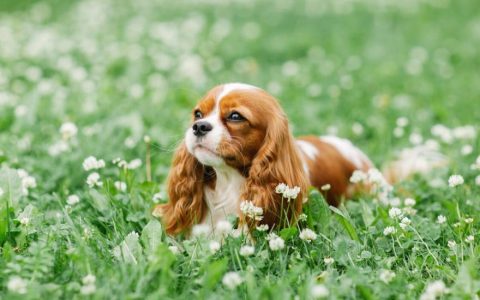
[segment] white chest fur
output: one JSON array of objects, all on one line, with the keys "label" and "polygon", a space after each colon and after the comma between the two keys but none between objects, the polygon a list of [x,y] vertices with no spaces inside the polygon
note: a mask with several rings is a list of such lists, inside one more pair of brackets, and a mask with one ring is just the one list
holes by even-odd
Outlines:
[{"label": "white chest fur", "polygon": [[228,167],[223,167],[223,168],[215,169],[216,175],[216,184],[214,190],[206,186],[204,190],[205,199],[207,206],[207,213],[202,223],[210,226],[213,232],[215,232],[215,227],[218,222],[225,219],[230,215],[237,215],[238,213],[241,191],[245,181],[245,178],[235,169]]}]

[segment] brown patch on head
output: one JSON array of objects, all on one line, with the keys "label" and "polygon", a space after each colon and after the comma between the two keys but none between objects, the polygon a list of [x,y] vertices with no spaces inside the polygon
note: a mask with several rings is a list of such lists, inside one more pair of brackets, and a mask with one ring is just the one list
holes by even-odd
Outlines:
[{"label": "brown patch on head", "polygon": [[[222,141],[219,146],[219,152],[222,156],[227,164],[237,169],[243,173],[246,173],[251,165],[254,158],[263,144],[268,126],[268,121],[275,117],[281,110],[276,100],[266,93],[260,90],[236,90],[231,92],[220,100],[219,106],[221,119],[231,138]],[[233,113],[238,113],[243,119],[239,121],[235,121],[229,120],[229,116]]]}]

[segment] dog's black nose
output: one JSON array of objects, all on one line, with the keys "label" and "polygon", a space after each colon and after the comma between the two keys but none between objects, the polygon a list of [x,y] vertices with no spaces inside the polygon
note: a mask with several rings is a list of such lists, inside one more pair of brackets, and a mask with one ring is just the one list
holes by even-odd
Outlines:
[{"label": "dog's black nose", "polygon": [[192,127],[194,135],[198,137],[204,136],[205,135],[210,131],[212,130],[212,126],[209,122],[203,121],[199,121],[195,123],[194,123]]}]

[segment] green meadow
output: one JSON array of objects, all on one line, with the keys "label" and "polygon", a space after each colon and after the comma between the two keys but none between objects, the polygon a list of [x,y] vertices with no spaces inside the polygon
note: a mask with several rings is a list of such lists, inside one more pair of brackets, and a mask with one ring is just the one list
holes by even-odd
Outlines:
[{"label": "green meadow", "polygon": [[[473,0],[301,0],[297,1],[251,0],[137,0],[22,1],[4,0],[0,1],[0,299],[436,299],[480,299],[480,123],[480,2]],[[161,223],[150,214],[155,204],[167,201],[165,182],[175,148],[181,143],[195,104],[212,86],[229,82],[244,82],[263,88],[278,99],[288,116],[294,135],[335,135],[348,138],[368,154],[379,169],[407,148],[426,149],[442,154],[445,164],[426,174],[418,174],[395,185],[387,200],[365,194],[349,200],[337,209],[329,207],[318,192],[312,190],[301,221],[296,225],[273,233],[284,245],[272,247],[272,235],[258,231],[254,245],[246,236],[227,236],[217,244],[201,234],[187,240],[166,236]],[[307,238],[300,233],[307,227],[315,233]],[[152,181],[147,176],[147,166],[151,168]]]}]

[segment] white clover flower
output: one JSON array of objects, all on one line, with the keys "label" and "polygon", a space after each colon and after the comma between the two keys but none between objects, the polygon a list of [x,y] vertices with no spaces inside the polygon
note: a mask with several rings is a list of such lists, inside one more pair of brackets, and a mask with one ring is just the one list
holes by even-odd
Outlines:
[{"label": "white clover flower", "polygon": [[403,211],[406,215],[412,215],[410,216],[416,215],[417,211],[417,210],[411,207],[405,207],[404,206]]},{"label": "white clover flower", "polygon": [[245,245],[241,247],[239,253],[242,256],[250,256],[254,254],[255,250],[256,249],[252,246],[248,245]]},{"label": "white clover flower", "polygon": [[7,284],[7,288],[10,292],[20,294],[26,294],[27,292],[27,281],[18,276],[14,276],[10,278]]},{"label": "white clover flower", "polygon": [[124,192],[127,190],[127,184],[125,182],[119,181],[115,181],[114,184],[115,188],[119,191]]},{"label": "white clover flower", "polygon": [[157,203],[161,200],[164,199],[164,193],[160,192],[156,193],[155,193],[152,198],[152,201],[156,203]]},{"label": "white clover flower", "polygon": [[82,278],[82,281],[83,285],[88,285],[95,284],[96,280],[96,277],[94,275],[90,274],[86,275],[86,276]]},{"label": "white clover flower", "polygon": [[480,168],[480,154],[476,159],[475,163],[471,165],[471,169],[474,170],[479,170]]},{"label": "white clover flower", "polygon": [[444,294],[448,293],[449,291],[446,287],[443,281],[439,280],[440,281],[435,281],[430,283],[427,287],[424,292],[420,297],[420,300],[434,300],[438,297],[442,296]]},{"label": "white clover flower", "polygon": [[117,166],[121,168],[126,168],[128,165],[128,163],[124,160],[118,157],[116,159],[112,160],[112,163]]},{"label": "white clover flower", "polygon": [[399,127],[406,127],[409,123],[409,122],[408,118],[404,117],[398,117],[396,121],[396,125]]},{"label": "white clover flower", "polygon": [[206,236],[210,234],[211,230],[209,226],[205,224],[196,224],[198,225],[194,225],[192,229],[192,236],[195,237],[199,237]]},{"label": "white clover flower", "polygon": [[292,188],[289,188],[283,193],[283,197],[289,199],[296,199],[301,190],[300,187],[296,186]]},{"label": "white clover flower", "polygon": [[83,229],[83,238],[85,239],[89,239],[92,235],[92,230],[89,228],[87,227]]},{"label": "white clover flower", "polygon": [[385,228],[383,232],[384,235],[386,236],[394,234],[396,231],[395,227],[391,226],[389,226]]},{"label": "white clover flower", "polygon": [[128,163],[128,164],[127,168],[131,170],[139,168],[142,164],[142,161],[139,159],[135,159]]},{"label": "white clover flower", "polygon": [[317,238],[317,235],[313,230],[306,228],[302,230],[299,235],[300,239],[301,239],[309,243]]},{"label": "white clover flower", "polygon": [[402,210],[398,208],[394,207],[389,210],[389,214],[390,218],[394,219],[401,218],[403,214]]},{"label": "white clover flower", "polygon": [[402,229],[406,229],[411,223],[411,220],[409,218],[405,217],[401,220],[401,221],[399,225]]},{"label": "white clover flower", "polygon": [[117,166],[120,168],[124,169],[128,169],[128,162],[124,160],[122,160],[118,162]]},{"label": "white clover flower", "polygon": [[431,132],[433,136],[439,137],[443,142],[448,144],[452,143],[453,139],[453,135],[451,130],[447,127],[441,124],[436,124],[431,128]]},{"label": "white clover flower", "polygon": [[263,224],[256,226],[256,230],[262,232],[268,231],[269,229],[269,225],[267,224]]},{"label": "white clover flower", "polygon": [[218,221],[215,227],[215,232],[221,236],[226,236],[230,234],[232,232],[233,228],[232,224],[229,222],[225,220],[222,220]]},{"label": "white clover flower", "polygon": [[323,260],[326,265],[330,265],[334,263],[336,261],[331,257],[325,257],[324,260]]},{"label": "white clover flower", "polygon": [[178,247],[173,245],[171,246],[168,247],[168,248],[172,253],[176,255],[180,253],[180,251]]},{"label": "white clover flower", "polygon": [[350,178],[350,182],[353,183],[361,183],[367,180],[367,174],[364,172],[360,170],[355,170]]},{"label": "white clover flower", "polygon": [[463,221],[468,224],[469,224],[473,223],[474,219],[472,218],[467,218]]},{"label": "white clover flower", "polygon": [[449,240],[447,244],[449,248],[453,250],[454,248],[455,250],[456,245],[457,245],[455,241],[453,240]]},{"label": "white clover flower", "polygon": [[447,218],[443,215],[439,215],[437,218],[437,223],[440,224],[444,224],[447,220]]},{"label": "white clover flower", "polygon": [[464,156],[470,155],[473,151],[473,147],[470,145],[465,145],[463,146],[462,146],[461,150],[461,154]]},{"label": "white clover flower", "polygon": [[24,226],[28,226],[30,223],[30,218],[26,217],[23,217],[19,219],[20,224]]},{"label": "white clover flower", "polygon": [[83,161],[82,165],[85,171],[100,169],[105,167],[105,163],[103,159],[98,160],[93,156],[89,156]]},{"label": "white clover flower", "polygon": [[453,135],[456,139],[463,140],[474,139],[476,136],[476,132],[475,127],[470,125],[465,125],[467,126],[462,126],[454,128],[453,131]]},{"label": "white clover flower", "polygon": [[151,137],[147,135],[145,135],[143,139],[146,144],[151,143]]},{"label": "white clover flower", "polygon": [[221,246],[221,244],[217,241],[210,241],[209,245],[209,249],[212,254],[213,254],[220,250]]},{"label": "white clover flower", "polygon": [[414,199],[410,198],[406,198],[404,201],[405,206],[413,207],[416,203],[416,201]]},{"label": "white clover flower", "polygon": [[37,184],[35,178],[31,177],[32,176],[27,176],[22,179],[22,184],[25,189],[33,188],[37,187]]},{"label": "white clover flower", "polygon": [[367,173],[367,179],[370,183],[378,185],[384,185],[386,182],[386,180],[383,175],[378,169],[372,168],[373,169],[369,169]]},{"label": "white clover flower", "polygon": [[100,175],[98,173],[94,172],[95,173],[91,173],[87,178],[86,182],[89,187],[92,188],[96,186],[100,187],[104,184],[103,183],[100,179]]},{"label": "white clover flower", "polygon": [[17,172],[18,176],[19,176],[22,182],[22,192],[25,196],[29,194],[29,189],[38,187],[37,186],[36,180],[34,177],[30,176],[28,172],[23,169],[18,169]]},{"label": "white clover flower", "polygon": [[298,218],[299,221],[307,221],[308,217],[305,213],[303,213],[299,215]]},{"label": "white clover flower", "polygon": [[22,179],[29,176],[28,172],[26,170],[22,169],[17,169],[17,173],[20,178],[21,179]]},{"label": "white clover flower", "polygon": [[359,136],[363,134],[364,133],[364,129],[363,125],[357,122],[356,121],[353,125],[352,123],[352,132],[357,136]]},{"label": "white clover flower", "polygon": [[66,201],[68,205],[72,206],[80,202],[80,198],[76,195],[70,195],[67,197],[67,201]]},{"label": "white clover flower", "polygon": [[64,140],[68,140],[77,135],[78,130],[76,125],[74,123],[70,122],[65,122],[67,123],[63,123],[60,128],[60,132]]},{"label": "white clover flower", "polygon": [[228,272],[223,276],[222,283],[228,288],[232,290],[234,289],[241,284],[242,284],[243,280],[241,276],[236,272]]},{"label": "white clover flower", "polygon": [[285,241],[280,237],[275,235],[271,237],[269,241],[269,246],[272,251],[275,251],[283,249],[285,246]]},{"label": "white clover flower", "polygon": [[128,137],[124,140],[124,145],[128,148],[130,149],[134,148],[137,143],[137,142],[134,138],[130,137]]},{"label": "white clover flower", "polygon": [[399,127],[395,127],[393,133],[393,135],[397,138],[403,137],[405,133],[405,132],[404,128]]},{"label": "white clover flower", "polygon": [[478,186],[480,186],[480,175],[479,175],[477,176],[476,176],[475,180],[475,184]]},{"label": "white clover flower", "polygon": [[450,187],[456,187],[463,184],[464,182],[464,178],[460,175],[457,174],[450,176],[448,180],[448,183]]},{"label": "white clover flower", "polygon": [[389,283],[395,278],[396,274],[393,271],[382,269],[379,275],[380,280],[387,284]]},{"label": "white clover flower", "polygon": [[329,291],[325,285],[321,284],[316,284],[311,288],[310,293],[312,298],[315,299],[327,298],[329,295],[330,294]]},{"label": "white clover flower", "polygon": [[263,209],[260,207],[255,206],[252,202],[253,201],[243,201],[240,205],[240,209],[243,214],[248,217],[252,219],[257,221],[261,221],[263,218]]},{"label": "white clover flower", "polygon": [[4,195],[4,191],[1,187],[0,190],[0,198]]},{"label": "white clover flower", "polygon": [[282,194],[288,189],[288,185],[285,184],[285,183],[282,183],[278,184],[275,190],[276,193],[278,194]]},{"label": "white clover flower", "polygon": [[24,105],[18,105],[15,109],[15,115],[17,118],[21,118],[25,116],[27,114],[28,110],[28,108]]},{"label": "white clover flower", "polygon": [[465,242],[470,243],[472,243],[474,240],[475,239],[473,235],[470,235],[466,237]]},{"label": "white clover flower", "polygon": [[285,183],[282,183],[278,184],[275,190],[276,193],[281,194],[282,194],[282,197],[287,199],[288,201],[292,199],[296,199],[301,190],[300,187],[294,186],[296,187],[291,188],[287,185]]},{"label": "white clover flower", "polygon": [[423,136],[420,134],[416,132],[414,132],[409,136],[409,140],[411,144],[416,145],[420,145],[423,141]]},{"label": "white clover flower", "polygon": [[83,295],[90,295],[94,293],[95,293],[96,289],[95,282],[96,284],[96,278],[94,275],[90,274],[89,274],[82,278],[82,286],[80,289],[80,293]]}]

